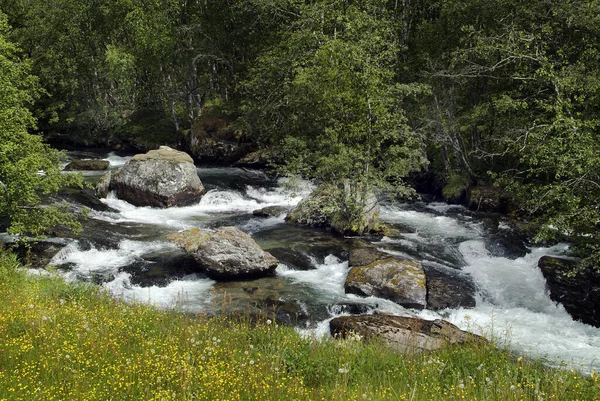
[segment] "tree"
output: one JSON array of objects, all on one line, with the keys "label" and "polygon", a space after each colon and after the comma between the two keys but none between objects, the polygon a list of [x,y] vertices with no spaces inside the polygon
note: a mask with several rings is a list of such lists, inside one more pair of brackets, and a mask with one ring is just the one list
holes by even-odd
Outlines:
[{"label": "tree", "polygon": [[359,3],[343,1],[321,2],[306,4],[298,2],[289,14],[298,16],[281,32],[282,40],[260,57],[245,84],[248,94],[244,117],[247,125],[256,135],[280,150],[285,172],[326,181],[339,189],[339,196],[333,197],[338,211],[349,219],[360,218],[361,201],[369,198],[368,193],[382,189],[393,190],[400,195],[409,195],[413,191],[402,181],[410,172],[419,169],[425,163],[421,136],[410,125],[404,109],[407,104],[427,92],[427,86],[416,84],[400,84],[395,80],[400,45],[385,1],[373,0]]},{"label": "tree", "polygon": [[428,53],[429,74],[436,100],[447,99],[434,104],[432,142],[447,149],[446,170],[467,171],[471,179],[493,181],[507,189],[514,199],[520,216],[535,222],[538,228],[538,239],[566,240],[574,243],[574,254],[584,257],[589,265],[600,266],[600,237],[597,233],[600,226],[600,157],[597,151],[600,147],[600,79],[600,54],[598,14],[600,7],[597,1],[574,5],[558,1],[513,1],[501,0],[481,2],[454,0],[444,3],[438,20],[433,22],[431,32],[444,32],[447,42],[441,42],[446,49]]},{"label": "tree", "polygon": [[30,72],[30,63],[19,57],[19,49],[6,39],[9,29],[6,15],[0,13],[0,216],[7,217],[10,221],[9,233],[30,235],[35,237],[44,234],[47,230],[60,224],[75,228],[75,217],[67,212],[64,205],[40,207],[41,197],[45,194],[55,192],[64,185],[79,183],[78,177],[62,175],[59,168],[61,159],[60,154],[43,143],[40,136],[29,134],[28,129],[35,127],[35,121],[29,109],[41,92],[37,80]]}]

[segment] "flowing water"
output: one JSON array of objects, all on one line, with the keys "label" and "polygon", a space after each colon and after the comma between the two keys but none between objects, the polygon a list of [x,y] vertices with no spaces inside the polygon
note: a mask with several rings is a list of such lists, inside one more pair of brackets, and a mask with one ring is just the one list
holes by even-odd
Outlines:
[{"label": "flowing water", "polygon": [[[198,173],[208,192],[196,206],[161,209],[133,206],[112,196],[102,202],[113,209],[106,211],[92,211],[85,229],[95,233],[68,245],[54,257],[51,263],[60,267],[68,279],[96,282],[117,296],[161,306],[214,313],[225,310],[240,310],[258,305],[292,306],[298,317],[297,323],[302,330],[323,334],[327,332],[327,323],[334,316],[351,312],[381,312],[418,315],[427,318],[444,318],[464,329],[496,339],[518,352],[545,358],[552,365],[568,364],[587,372],[600,369],[600,329],[573,321],[563,308],[550,300],[537,261],[542,255],[560,255],[567,247],[563,245],[546,248],[527,248],[523,240],[500,218],[473,213],[462,207],[436,203],[382,204],[382,221],[397,229],[398,235],[373,241],[377,247],[389,253],[422,260],[425,267],[452,273],[473,281],[478,290],[476,307],[471,309],[452,309],[439,312],[408,310],[389,301],[373,297],[365,298],[344,294],[343,284],[348,271],[347,252],[358,239],[336,237],[324,231],[287,225],[284,221],[285,209],[293,206],[312,189],[306,182],[292,190],[281,180],[275,180],[262,172],[236,168],[200,167]],[[224,225],[234,225],[253,236],[260,245],[281,260],[275,276],[252,281],[218,283],[195,271],[190,259],[164,238],[164,234],[193,227],[212,228]],[[267,206],[282,206],[282,213],[277,217],[261,218],[253,216],[252,211]],[[122,166],[128,158],[108,154],[112,169]],[[88,179],[95,181],[101,173],[87,173]]]}]

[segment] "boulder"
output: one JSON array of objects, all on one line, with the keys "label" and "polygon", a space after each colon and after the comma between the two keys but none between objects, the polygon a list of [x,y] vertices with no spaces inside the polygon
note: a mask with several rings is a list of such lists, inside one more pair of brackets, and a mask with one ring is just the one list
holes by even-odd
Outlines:
[{"label": "boulder", "polygon": [[45,268],[55,256],[67,245],[66,241],[59,238],[52,238],[50,239],[42,239],[30,242],[17,242],[12,245],[11,249],[17,256],[22,264],[28,265],[28,267],[35,268]]},{"label": "boulder", "polygon": [[391,300],[407,308],[424,309],[427,305],[427,296],[426,277],[420,262],[415,260],[401,259],[374,249],[359,249],[350,251],[349,262],[350,269],[345,282],[345,292],[365,296],[375,296]]},{"label": "boulder", "polygon": [[255,278],[274,274],[274,271],[278,264],[278,260],[269,253],[264,251],[260,247],[249,235],[234,227],[220,227],[216,231],[204,230],[196,228],[179,233],[171,234],[166,237],[172,241],[194,257],[196,261],[209,277],[219,280],[230,280]]},{"label": "boulder", "polygon": [[252,144],[247,141],[243,131],[231,128],[229,122],[222,118],[210,115],[200,119],[194,125],[191,131],[186,135],[185,140],[187,148],[193,157],[205,163],[231,164],[239,160],[242,156],[246,155],[251,148]]},{"label": "boulder", "polygon": [[259,217],[267,218],[272,217],[277,217],[282,215],[288,212],[289,211],[288,207],[282,206],[269,206],[259,209],[255,210],[252,212],[254,216]]},{"label": "boulder", "polygon": [[167,207],[176,206],[185,206],[198,203],[205,190],[198,176],[192,159],[188,154],[162,145],[158,150],[152,150],[145,154],[137,154],[124,165],[122,169],[112,175],[110,187],[115,189],[117,197],[137,206]]},{"label": "boulder", "polygon": [[449,269],[436,268],[431,266],[424,266],[424,270],[427,278],[426,282],[427,288],[427,308],[433,310],[441,310],[449,308],[472,308],[476,306],[476,302],[475,298],[476,288],[471,279],[471,277],[459,271],[454,272]]},{"label": "boulder", "polygon": [[600,327],[600,274],[594,271],[581,269],[578,261],[562,258],[546,256],[539,259],[538,265],[545,277],[550,294],[550,297],[553,301],[562,303],[565,309],[574,319],[596,327]]},{"label": "boulder", "polygon": [[[346,180],[341,186],[333,183],[325,183],[318,186],[286,216],[286,222],[314,227],[325,227],[330,228],[334,231],[343,235],[362,235],[377,230],[380,210],[377,197],[372,193],[363,194],[356,184],[352,184]],[[360,209],[360,217],[341,209],[345,207],[349,209],[356,208]]]},{"label": "boulder", "polygon": [[263,169],[267,167],[269,162],[274,156],[270,151],[264,149],[260,149],[247,154],[232,164],[237,167],[243,167],[250,168]]},{"label": "boulder", "polygon": [[96,185],[95,189],[95,193],[98,198],[105,198],[109,195],[108,194],[112,188],[111,185],[112,173],[113,172],[109,171],[101,177],[100,178]]},{"label": "boulder", "polygon": [[467,199],[466,201],[468,209],[485,212],[502,213],[507,212],[509,200],[507,195],[503,189],[498,187],[483,185],[471,187],[467,190]]},{"label": "boulder", "polygon": [[477,341],[482,341],[482,338],[461,330],[449,322],[439,319],[431,321],[416,317],[409,317],[381,314],[377,315],[343,316],[335,318],[330,321],[330,332],[332,336],[344,338],[350,335],[358,335],[367,340],[378,339],[400,352],[410,353],[435,350],[448,345]]},{"label": "boulder", "polygon": [[100,171],[109,169],[110,162],[106,160],[98,159],[81,159],[77,160],[73,160],[63,169],[67,171],[79,170]]}]

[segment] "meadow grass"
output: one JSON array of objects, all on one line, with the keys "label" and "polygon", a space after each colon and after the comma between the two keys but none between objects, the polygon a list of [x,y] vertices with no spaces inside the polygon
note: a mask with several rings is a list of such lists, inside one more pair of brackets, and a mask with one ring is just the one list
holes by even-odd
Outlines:
[{"label": "meadow grass", "polygon": [[515,356],[489,345],[478,343],[444,349],[432,353],[404,355],[393,352],[380,343],[366,343],[359,339],[336,340],[330,339],[319,340],[304,338],[292,328],[278,325],[266,319],[252,322],[246,318],[229,319],[185,314],[115,299],[95,286],[65,283],[61,278],[28,275],[22,270],[12,254],[0,252],[0,400],[388,400],[600,400],[600,380],[595,374],[585,376],[575,370],[552,369],[535,360]]}]

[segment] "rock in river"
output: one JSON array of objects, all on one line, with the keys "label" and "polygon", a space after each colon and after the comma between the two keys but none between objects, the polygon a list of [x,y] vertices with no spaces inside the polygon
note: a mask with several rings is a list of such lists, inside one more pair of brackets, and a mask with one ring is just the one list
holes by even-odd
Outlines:
[{"label": "rock in river", "polygon": [[229,280],[255,278],[273,274],[278,264],[278,260],[269,253],[264,251],[260,247],[249,235],[234,227],[221,227],[214,231],[194,228],[180,233],[168,234],[168,238],[193,256],[196,261],[209,277],[222,280]]},{"label": "rock in river", "polygon": [[408,317],[380,314],[376,315],[348,316],[337,317],[330,321],[330,331],[332,336],[345,338],[349,335],[358,335],[367,340],[377,338],[400,352],[413,352],[428,351],[438,349],[448,344],[459,344],[471,341],[482,341],[480,337],[461,330],[449,322],[439,319],[431,321],[415,317]]},{"label": "rock in river", "polygon": [[78,170],[100,171],[108,169],[110,164],[109,161],[100,159],[80,159],[76,160],[73,160],[63,169],[67,171]]},{"label": "rock in river", "polygon": [[[330,228],[335,232],[345,235],[363,235],[375,231],[378,226],[380,208],[377,198],[374,193],[361,191],[360,185],[350,183],[347,179],[340,183],[324,183],[319,185],[288,214],[285,219],[288,223],[318,227],[325,227]],[[344,202],[340,202],[341,199],[352,199],[345,202],[361,209],[360,218],[352,218],[347,213],[343,213],[341,209]]]},{"label": "rock in river", "polygon": [[137,206],[167,207],[176,206],[184,206],[194,204],[199,201],[205,190],[198,176],[192,159],[188,154],[162,145],[158,150],[152,150],[145,154],[138,154],[128,161],[121,170],[113,174],[110,183],[110,188],[116,189],[117,197]]},{"label": "rock in river", "polygon": [[573,260],[555,257],[545,256],[539,259],[538,265],[542,272],[546,280],[550,293],[550,297],[553,301],[562,303],[566,311],[575,319],[596,327],[600,327],[600,274],[590,270],[579,270],[579,262]]},{"label": "rock in river", "polygon": [[407,308],[423,309],[427,306],[426,299],[427,294],[426,283],[426,277],[420,262],[415,260],[401,259],[374,249],[366,248],[359,248],[351,251],[349,260],[349,264],[352,268],[349,272],[345,284],[345,289],[347,293],[369,296],[376,296],[393,301]]}]

